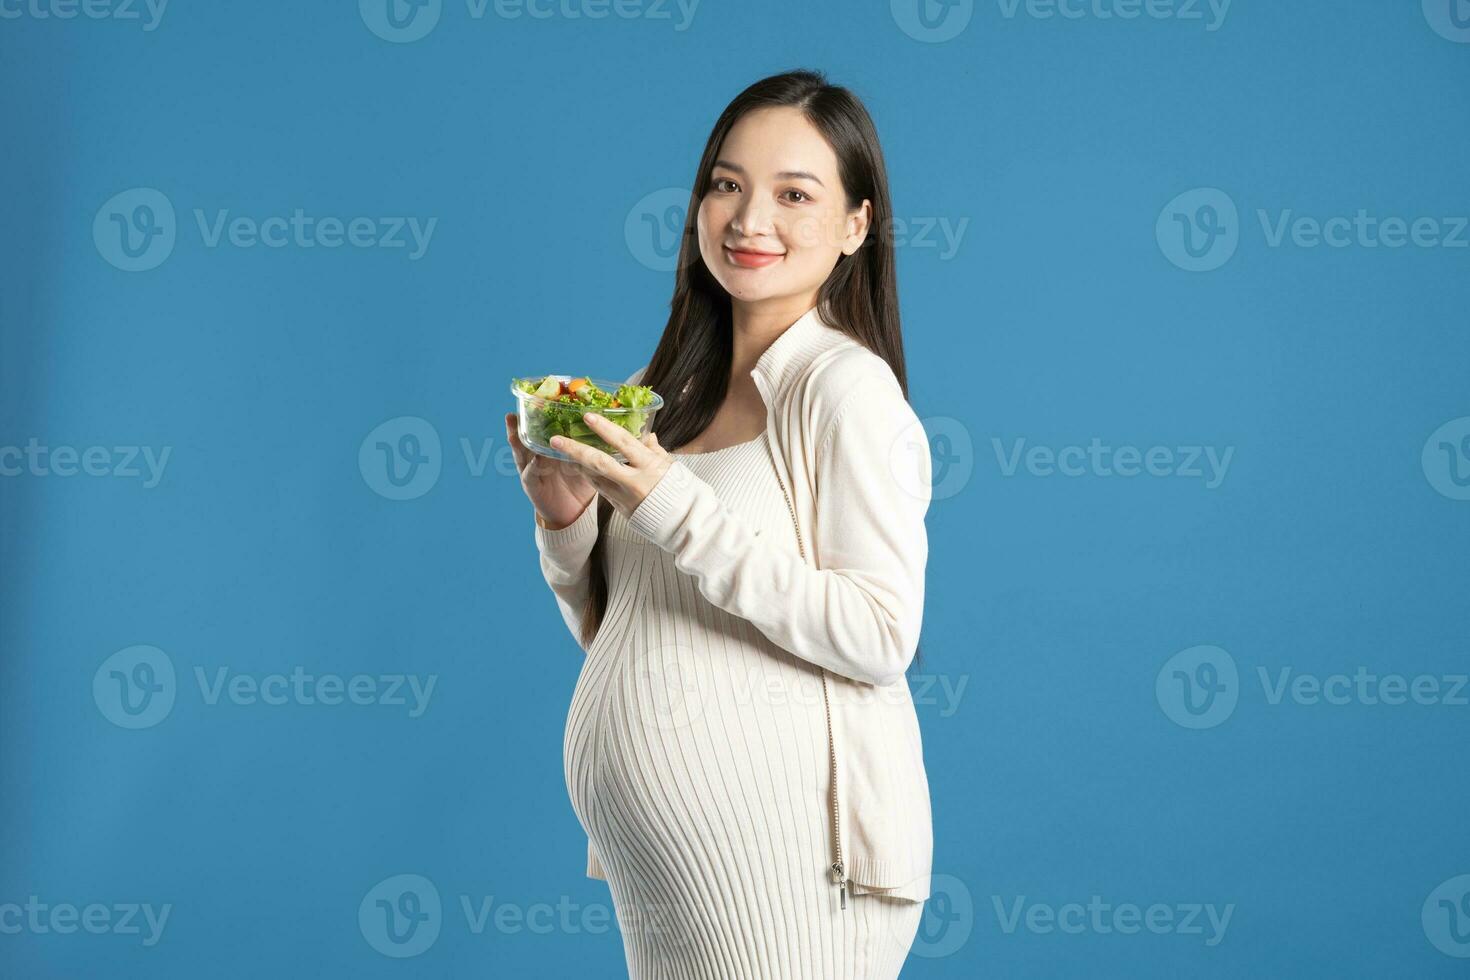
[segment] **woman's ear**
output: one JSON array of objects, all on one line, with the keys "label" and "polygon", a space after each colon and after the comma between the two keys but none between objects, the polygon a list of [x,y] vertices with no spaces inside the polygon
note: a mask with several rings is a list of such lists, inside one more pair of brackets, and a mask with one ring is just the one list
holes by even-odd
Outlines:
[{"label": "woman's ear", "polygon": [[852,255],[861,247],[867,235],[870,226],[872,215],[871,201],[865,199],[859,207],[847,217],[847,232],[842,247],[842,252],[846,255]]}]

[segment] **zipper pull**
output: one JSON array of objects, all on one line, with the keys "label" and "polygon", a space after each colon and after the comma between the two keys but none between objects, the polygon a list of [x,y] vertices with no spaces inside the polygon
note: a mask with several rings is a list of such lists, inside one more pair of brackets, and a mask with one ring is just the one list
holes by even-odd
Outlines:
[{"label": "zipper pull", "polygon": [[834,863],[831,867],[835,882],[839,885],[840,893],[840,907],[845,910],[847,906],[847,884],[843,862],[839,861]]}]

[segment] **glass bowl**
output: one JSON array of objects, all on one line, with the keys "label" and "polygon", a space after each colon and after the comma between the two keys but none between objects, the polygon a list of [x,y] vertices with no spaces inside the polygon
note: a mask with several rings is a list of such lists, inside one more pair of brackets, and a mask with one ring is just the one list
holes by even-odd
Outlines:
[{"label": "glass bowl", "polygon": [[[626,462],[625,457],[590,429],[582,418],[587,411],[594,411],[624,428],[636,438],[648,431],[657,412],[664,404],[663,398],[655,393],[653,403],[636,408],[616,407],[599,408],[574,401],[543,397],[521,390],[519,383],[525,381],[539,381],[547,377],[566,382],[586,376],[553,375],[513,379],[510,388],[517,401],[518,434],[521,442],[535,453],[560,460],[570,460],[569,456],[551,447],[549,440],[553,435],[562,435],[611,455],[619,461]],[[594,378],[587,378],[598,388],[607,393],[615,392],[624,383]]]}]

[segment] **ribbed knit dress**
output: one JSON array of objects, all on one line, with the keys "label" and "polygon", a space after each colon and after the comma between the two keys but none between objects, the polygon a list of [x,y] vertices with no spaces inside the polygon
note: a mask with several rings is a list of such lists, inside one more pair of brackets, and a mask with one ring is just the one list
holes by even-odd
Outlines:
[{"label": "ribbed knit dress", "polygon": [[[827,870],[832,860],[828,743],[819,669],[774,645],[749,623],[711,605],[665,551],[640,536],[616,510],[606,525],[609,599],[604,621],[587,654],[569,709],[564,746],[565,775],[571,802],[608,879],[631,975],[636,980],[737,980],[741,978],[810,978],[814,980],[882,980],[897,977],[919,925],[923,904],[872,894],[849,894],[845,910]],[[677,455],[753,531],[798,551],[792,520],[763,435],[754,440],[706,453]]]}]

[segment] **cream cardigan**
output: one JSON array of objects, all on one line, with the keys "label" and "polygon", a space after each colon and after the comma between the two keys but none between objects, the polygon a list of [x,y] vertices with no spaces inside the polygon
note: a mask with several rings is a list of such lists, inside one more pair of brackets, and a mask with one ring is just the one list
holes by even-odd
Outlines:
[{"label": "cream cardigan", "polygon": [[[629,518],[630,527],[673,556],[676,568],[692,577],[703,596],[715,606],[747,620],[778,646],[822,668],[831,737],[834,886],[922,901],[929,896],[933,841],[930,800],[917,718],[904,674],[917,648],[922,618],[931,460],[924,431],[885,360],[835,328],[814,308],[791,325],[763,352],[751,373],[765,404],[774,464],[791,506],[801,554],[767,543],[722,505],[713,490],[677,459]],[[586,557],[597,534],[595,500],[571,526],[557,530],[535,527],[541,567],[574,637],[587,591]],[[605,877],[589,842],[587,874]]]}]

